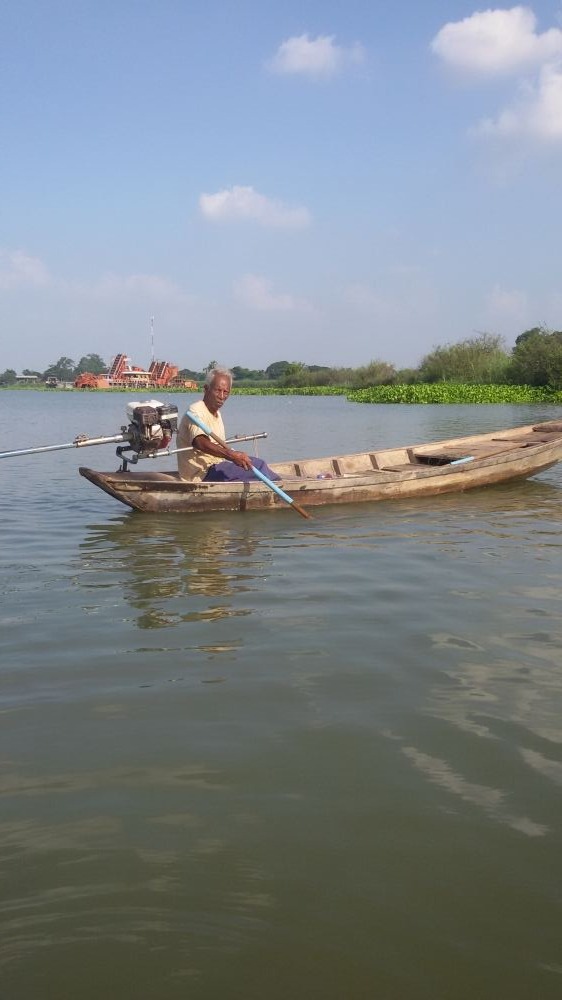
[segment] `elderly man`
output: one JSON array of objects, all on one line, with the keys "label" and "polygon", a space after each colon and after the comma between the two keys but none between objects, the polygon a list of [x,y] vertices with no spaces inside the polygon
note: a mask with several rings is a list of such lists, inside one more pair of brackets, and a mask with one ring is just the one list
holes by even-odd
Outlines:
[{"label": "elderly man", "polygon": [[[205,434],[186,414],[181,420],[177,437],[177,448],[193,447],[193,451],[178,452],[178,466],[180,477],[185,480],[194,481],[249,481],[256,480],[251,467],[256,467],[272,480],[279,480],[279,476],[270,470],[263,460],[248,456],[245,452],[235,451],[225,444],[220,444]],[[228,370],[218,367],[211,370],[205,379],[203,399],[193,404],[190,409],[211,431],[224,441],[226,436],[222,417],[219,411],[229,397],[232,385],[232,374]]]}]

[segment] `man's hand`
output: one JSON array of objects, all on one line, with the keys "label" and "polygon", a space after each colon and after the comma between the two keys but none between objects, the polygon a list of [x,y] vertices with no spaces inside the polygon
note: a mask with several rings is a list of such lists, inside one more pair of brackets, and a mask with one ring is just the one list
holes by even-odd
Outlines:
[{"label": "man's hand", "polygon": [[234,462],[237,465],[249,471],[252,469],[252,464],[249,456],[245,452],[237,451],[230,451],[230,460]]},{"label": "man's hand", "polygon": [[239,451],[234,451],[230,449],[223,443],[217,443],[206,435],[197,435],[193,441],[193,445],[196,449],[219,459],[233,462],[238,466],[251,472],[252,466],[250,458],[247,453]]}]

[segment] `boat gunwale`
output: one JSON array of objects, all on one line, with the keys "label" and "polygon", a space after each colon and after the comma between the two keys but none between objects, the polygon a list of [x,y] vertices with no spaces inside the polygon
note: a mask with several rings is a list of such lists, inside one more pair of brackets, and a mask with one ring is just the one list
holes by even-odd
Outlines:
[{"label": "boat gunwale", "polygon": [[[495,443],[495,435],[513,435],[543,431],[552,434],[552,440],[522,444],[518,447],[500,448],[491,455],[470,457],[470,462],[455,464],[449,461],[439,465],[411,462],[399,468],[377,468],[319,478],[315,476],[282,475],[281,482],[285,487],[303,492],[314,482],[314,489],[329,490],[340,484],[366,485],[410,478],[432,478],[446,475],[468,473],[475,469],[512,462],[522,455],[529,458],[553,447],[562,447],[562,423],[554,421],[536,425],[529,425],[498,431],[413,445],[306,459],[288,460],[270,464],[273,471],[291,464],[305,466],[314,462],[328,463],[396,453],[400,451],[416,452],[421,450],[425,456],[439,455],[439,449],[453,449],[465,444],[467,448],[478,443]],[[244,488],[246,492],[268,494],[269,488],[259,481],[246,483],[238,481],[211,482],[183,480],[175,469],[163,473],[134,471],[98,472],[82,466],[78,472],[90,479],[89,473],[123,485],[129,482],[138,486],[145,485],[157,492],[164,491],[185,493],[222,492],[237,494]],[[561,430],[546,431],[550,423],[556,424]]]},{"label": "boat gunwale", "polygon": [[[507,437],[506,446],[517,436],[528,436],[536,431],[549,434],[549,440],[539,440],[534,444],[524,441],[517,447],[512,447],[456,464],[456,460],[441,464],[412,463],[391,469],[377,468],[327,477],[282,476],[280,484],[302,502],[315,506],[364,500],[365,502],[400,498],[400,486],[404,487],[403,496],[428,496],[451,492],[461,492],[518,478],[529,478],[557,464],[562,458],[562,422],[552,421],[544,423],[418,445],[412,447],[359,452],[353,455],[335,456],[335,460],[387,455],[423,449],[424,453],[462,446],[469,452],[471,445],[490,443],[499,435]],[[197,482],[182,480],[174,470],[167,473],[123,471],[104,473],[80,466],[79,473],[107,493],[127,506],[143,512],[198,513],[217,511],[279,509],[285,506],[262,482]],[[325,464],[333,459],[325,458],[313,460],[297,460],[299,467],[315,461]],[[163,496],[168,496],[171,502],[166,506]],[[285,467],[291,463],[284,462],[276,465]],[[498,470],[496,475],[489,471],[494,468]]]}]

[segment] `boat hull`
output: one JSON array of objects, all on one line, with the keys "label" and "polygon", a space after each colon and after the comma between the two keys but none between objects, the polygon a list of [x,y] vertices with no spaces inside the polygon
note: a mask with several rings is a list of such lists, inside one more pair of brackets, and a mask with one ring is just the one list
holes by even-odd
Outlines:
[{"label": "boat hull", "polygon": [[[301,506],[307,507],[431,496],[468,490],[533,476],[553,466],[562,459],[562,423],[552,421],[483,435],[478,435],[403,448],[379,450],[348,455],[273,464],[272,468],[282,476],[280,486]],[[97,472],[88,468],[80,468],[80,474],[111,496],[133,509],[153,513],[198,513],[216,511],[274,510],[287,509],[287,504],[262,483],[194,483],[181,480],[177,473],[139,472]]]}]

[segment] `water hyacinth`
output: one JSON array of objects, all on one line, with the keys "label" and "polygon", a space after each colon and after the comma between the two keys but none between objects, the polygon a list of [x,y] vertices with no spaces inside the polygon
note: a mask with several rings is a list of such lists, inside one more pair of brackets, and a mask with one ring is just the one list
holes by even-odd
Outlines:
[{"label": "water hyacinth", "polygon": [[234,388],[234,393],[248,395],[286,395],[319,396],[344,395],[350,402],[384,404],[479,404],[483,405],[498,404],[532,404],[547,403],[562,404],[562,392],[549,389],[545,387],[533,387],[526,385],[506,385],[439,382],[393,385],[381,385],[358,389],[352,389],[340,386],[289,387],[283,388]]},{"label": "water hyacinth", "polygon": [[509,385],[452,383],[442,382],[433,384],[421,383],[408,385],[378,386],[360,390],[349,391],[347,399],[356,402],[381,403],[446,404],[526,404],[562,401],[562,393],[543,388]]}]

